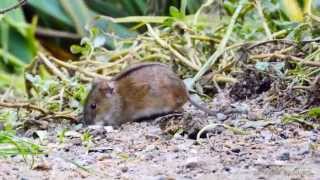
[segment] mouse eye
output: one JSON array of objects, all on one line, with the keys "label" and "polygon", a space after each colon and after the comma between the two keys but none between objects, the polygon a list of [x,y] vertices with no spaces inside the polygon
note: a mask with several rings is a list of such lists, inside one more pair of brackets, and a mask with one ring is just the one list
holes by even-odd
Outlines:
[{"label": "mouse eye", "polygon": [[96,104],[94,103],[95,104],[90,104],[91,109],[96,109]]}]

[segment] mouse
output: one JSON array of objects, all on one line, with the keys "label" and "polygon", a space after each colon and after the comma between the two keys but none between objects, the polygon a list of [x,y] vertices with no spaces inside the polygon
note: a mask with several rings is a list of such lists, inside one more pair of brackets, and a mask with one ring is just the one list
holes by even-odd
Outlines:
[{"label": "mouse", "polygon": [[133,65],[119,73],[110,80],[102,79],[95,79],[92,84],[92,87],[85,101],[84,108],[84,124],[89,125],[99,125],[119,127],[122,124],[129,122],[133,122],[144,118],[155,117],[176,112],[182,112],[182,106],[188,101],[194,106],[210,115],[214,115],[218,112],[209,109],[192,100],[188,91],[183,81],[171,69],[168,65],[161,63],[139,63],[134,65]]}]

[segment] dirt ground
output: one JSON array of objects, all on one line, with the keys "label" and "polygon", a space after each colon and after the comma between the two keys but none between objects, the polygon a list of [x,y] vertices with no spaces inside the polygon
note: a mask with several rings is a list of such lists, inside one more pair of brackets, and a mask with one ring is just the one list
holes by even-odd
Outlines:
[{"label": "dirt ground", "polygon": [[[89,130],[93,136],[92,144],[86,147],[80,137],[84,129],[76,125],[70,126],[63,143],[59,143],[57,136],[57,130],[66,126],[54,124],[50,129],[46,139],[41,142],[46,146],[48,153],[34,158],[34,164],[29,157],[27,163],[20,157],[12,157],[0,160],[0,179],[18,179],[22,180],[41,179],[148,179],[152,180],[187,179],[202,179],[206,180],[217,179],[263,179],[320,180],[320,137],[319,130],[306,130],[299,124],[284,124],[280,121],[285,111],[277,111],[266,105],[259,105],[254,101],[243,101],[232,106],[248,110],[234,115],[226,115],[221,114],[216,117],[208,117],[203,113],[187,105],[185,112],[189,112],[195,121],[200,118],[205,118],[212,123],[223,123],[241,129],[242,133],[222,127],[217,127],[210,130],[199,143],[187,135],[189,133],[170,135],[160,129],[158,121],[154,121],[126,124],[119,129],[113,129],[109,127],[90,127]],[[211,105],[221,104],[218,97]],[[29,137],[33,134],[29,132]]]}]

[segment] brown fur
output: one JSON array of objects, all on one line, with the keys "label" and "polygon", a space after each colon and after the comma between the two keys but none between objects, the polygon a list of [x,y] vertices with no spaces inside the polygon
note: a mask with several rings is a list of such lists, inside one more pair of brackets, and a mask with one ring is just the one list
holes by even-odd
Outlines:
[{"label": "brown fur", "polygon": [[[87,98],[84,111],[84,119],[87,124],[95,124],[99,123],[105,125],[119,125],[126,122],[130,122],[142,118],[153,116],[159,114],[163,114],[181,110],[181,108],[190,98],[185,86],[183,82],[167,65],[159,63],[144,63],[135,65],[125,70],[116,76],[110,81],[102,80],[95,82]],[[96,105],[95,109],[92,108],[93,104]]]}]

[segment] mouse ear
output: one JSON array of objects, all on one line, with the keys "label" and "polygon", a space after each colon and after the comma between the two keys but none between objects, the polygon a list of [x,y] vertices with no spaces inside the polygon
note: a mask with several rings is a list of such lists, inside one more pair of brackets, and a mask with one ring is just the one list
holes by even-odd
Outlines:
[{"label": "mouse ear", "polygon": [[109,82],[107,80],[101,79],[94,79],[93,84],[93,86],[97,88],[99,91],[103,93],[109,89]]},{"label": "mouse ear", "polygon": [[92,84],[100,84],[102,82],[107,81],[107,79],[104,79],[100,77],[97,77],[92,80]]},{"label": "mouse ear", "polygon": [[114,93],[114,88],[115,86],[113,81],[111,81],[107,83],[107,87],[108,88],[104,89],[104,94],[105,92],[106,97],[111,97]]}]

